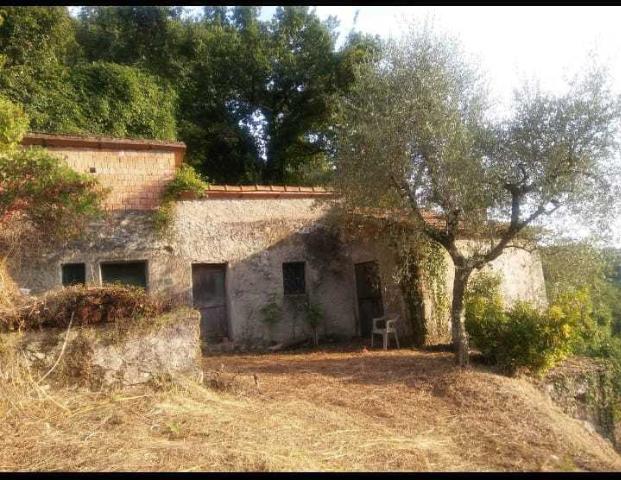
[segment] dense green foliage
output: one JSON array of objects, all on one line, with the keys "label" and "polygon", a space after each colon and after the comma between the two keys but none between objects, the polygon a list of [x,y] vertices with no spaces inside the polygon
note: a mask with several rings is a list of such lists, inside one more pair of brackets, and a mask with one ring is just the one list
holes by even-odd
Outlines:
[{"label": "dense green foliage", "polygon": [[602,250],[585,243],[565,243],[542,248],[543,264],[550,306],[546,309],[537,309],[525,303],[519,303],[507,310],[499,293],[499,278],[488,274],[479,274],[470,280],[466,297],[466,326],[473,342],[487,359],[510,371],[525,367],[535,371],[544,370],[569,353],[607,359],[612,367],[615,388],[621,395],[621,338],[618,331],[621,294],[621,286],[616,279],[620,263],[618,252],[611,250]]},{"label": "dense green foliage", "polygon": [[544,371],[574,351],[576,343],[589,331],[591,319],[586,308],[584,297],[568,297],[552,305],[546,309],[539,309],[525,302],[518,302],[508,309],[504,307],[499,291],[499,282],[497,278],[482,273],[472,278],[466,297],[466,327],[474,345],[480,350],[484,357],[504,370],[512,373],[519,369],[525,368],[535,372]]},{"label": "dense green foliage", "polygon": [[598,249],[585,242],[578,243],[563,243],[542,248],[542,259],[548,297],[552,302],[561,295],[581,290],[588,289],[593,307],[593,315],[598,324],[603,328],[617,334],[621,333],[621,284],[617,279],[620,260],[614,251]]},{"label": "dense green foliage", "polygon": [[[0,242],[3,246],[4,235],[11,231],[18,224],[25,228],[22,232],[36,233],[35,237],[58,237],[67,238],[82,231],[83,222],[99,213],[100,202],[105,192],[99,188],[97,181],[91,176],[81,174],[69,168],[58,158],[39,148],[20,149],[15,147],[26,129],[28,120],[21,112],[20,108],[11,102],[1,99],[0,104],[0,131],[4,142],[0,143],[0,232],[2,236]],[[24,235],[14,237],[13,241],[21,243],[26,240]]]},{"label": "dense green foliage", "polygon": [[599,249],[586,242],[579,243],[564,243],[542,248],[542,257],[548,297],[553,301],[575,298],[583,303],[583,311],[589,319],[587,327],[574,346],[574,351],[579,354],[608,359],[613,368],[615,388],[621,395],[621,284],[619,277],[621,258],[619,251],[614,249]]},{"label": "dense green foliage", "polygon": [[187,161],[215,182],[242,183],[257,182],[324,183],[332,172],[334,107],[337,97],[347,90],[355,79],[354,70],[379,45],[376,39],[360,34],[351,34],[340,49],[336,48],[335,20],[322,21],[308,7],[281,7],[271,19],[262,20],[259,7],[205,7],[203,14],[190,18],[181,7],[155,6],[128,6],[120,7],[83,7],[73,19],[65,7],[5,7],[0,10],[0,94],[24,106],[31,119],[32,130],[54,133],[91,133],[117,136],[182,140],[188,145]]},{"label": "dense green foliage", "polygon": [[0,96],[0,153],[17,144],[26,132],[28,127],[28,119],[23,110],[20,106]]},{"label": "dense green foliage", "polygon": [[162,139],[172,139],[176,138],[174,91],[169,87],[160,85],[160,80],[156,77],[138,69],[121,65],[99,62],[89,64],[80,64],[71,70],[71,82],[74,89],[74,98],[77,103],[72,120],[72,128],[76,131],[84,133],[105,134],[120,137],[138,137]]}]

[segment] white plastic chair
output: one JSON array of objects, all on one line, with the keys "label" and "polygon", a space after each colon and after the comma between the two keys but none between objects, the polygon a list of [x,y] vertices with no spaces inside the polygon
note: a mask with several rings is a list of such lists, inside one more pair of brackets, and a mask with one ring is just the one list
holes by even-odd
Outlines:
[{"label": "white plastic chair", "polygon": [[[373,348],[375,335],[382,335],[383,339],[383,349],[387,351],[389,341],[388,337],[391,333],[393,334],[398,348],[400,348],[397,331],[395,324],[400,320],[398,315],[391,316],[387,315],[383,316],[372,319],[373,325],[371,336],[371,347]],[[384,327],[380,328],[378,325],[379,322],[384,322]]]}]

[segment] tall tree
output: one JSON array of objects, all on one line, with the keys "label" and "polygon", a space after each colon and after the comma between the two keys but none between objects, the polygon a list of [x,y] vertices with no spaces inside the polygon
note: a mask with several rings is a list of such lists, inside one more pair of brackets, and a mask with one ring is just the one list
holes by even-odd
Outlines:
[{"label": "tall tree", "polygon": [[75,22],[69,15],[66,7],[1,7],[0,12],[0,89],[7,98],[24,106],[30,118],[31,129],[45,131],[62,131],[70,129],[64,120],[64,112],[69,111],[74,107],[69,82],[69,67],[74,64],[79,52],[79,47],[74,38]]},{"label": "tall tree", "polygon": [[81,7],[76,37],[82,49],[86,61],[103,61],[128,65],[138,66],[167,79],[175,78],[178,66],[178,45],[183,39],[183,27],[181,21],[182,7],[158,6],[123,6],[119,7]]},{"label": "tall tree", "polygon": [[308,7],[279,7],[270,25],[270,72],[260,105],[261,113],[264,119],[264,139],[267,159],[265,175],[268,182],[294,181],[299,167],[324,155],[327,128],[331,118],[337,89],[336,74],[338,66],[338,58],[334,48],[336,21],[332,18],[323,23]]},{"label": "tall tree", "polygon": [[[314,183],[323,181],[331,174],[334,149],[334,118],[336,99],[354,80],[353,69],[371,48],[374,40],[360,35],[351,35],[342,50],[335,50],[335,20],[321,21],[315,12],[305,7],[280,7],[271,20],[261,20],[259,7],[205,7],[203,16],[185,16],[182,7],[128,6],[124,7],[82,7],[76,20],[63,8],[6,7],[0,10],[0,51],[4,65],[0,70],[0,93],[26,107],[34,130],[61,133],[95,133],[115,135],[169,137],[169,112],[173,101],[178,137],[188,144],[187,160],[214,181],[233,183],[277,182]],[[145,83],[144,95],[134,89],[132,78]]]},{"label": "tall tree", "polygon": [[[336,188],[343,193],[346,206],[396,207],[408,209],[412,218],[427,237],[442,246],[452,258],[454,269],[451,309],[452,331],[457,360],[463,365],[468,362],[468,343],[464,325],[464,293],[471,274],[495,259],[529,226],[561,212],[583,213],[585,221],[598,216],[610,216],[618,204],[618,169],[611,160],[621,116],[620,99],[611,93],[601,72],[587,74],[563,95],[548,95],[536,89],[524,89],[516,95],[513,115],[504,122],[492,123],[489,116],[489,104],[482,76],[465,58],[454,41],[436,34],[427,28],[411,29],[401,42],[390,42],[373,64],[360,71],[358,80],[344,101],[337,160]],[[480,242],[464,245],[457,242],[464,231]],[[431,219],[428,211],[440,218],[440,223]]]}]

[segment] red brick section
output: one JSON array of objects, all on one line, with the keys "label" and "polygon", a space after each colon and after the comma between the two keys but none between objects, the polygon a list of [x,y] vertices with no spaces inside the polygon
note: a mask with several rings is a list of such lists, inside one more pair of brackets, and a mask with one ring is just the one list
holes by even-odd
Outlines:
[{"label": "red brick section", "polygon": [[104,207],[110,210],[151,210],[157,207],[166,185],[174,176],[176,167],[181,164],[185,150],[184,143],[125,139],[102,137],[66,135],[55,135],[32,133],[25,136],[22,142],[22,146],[40,146],[63,159],[67,165],[79,172],[92,174],[97,178],[102,186],[111,190],[104,203]]},{"label": "red brick section", "polygon": [[247,199],[278,198],[305,198],[328,197],[334,197],[335,193],[322,187],[286,186],[264,185],[233,186],[229,185],[210,185],[207,190],[207,198],[215,199],[216,198],[243,198]]}]

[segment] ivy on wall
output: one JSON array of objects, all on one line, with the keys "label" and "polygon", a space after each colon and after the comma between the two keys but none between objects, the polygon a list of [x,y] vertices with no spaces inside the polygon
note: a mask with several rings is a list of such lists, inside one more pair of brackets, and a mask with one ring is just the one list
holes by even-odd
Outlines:
[{"label": "ivy on wall", "polygon": [[333,215],[332,222],[339,222],[350,239],[369,239],[383,245],[393,258],[396,266],[393,272],[393,279],[400,288],[408,310],[408,316],[412,328],[414,345],[420,346],[438,340],[442,340],[442,332],[449,332],[448,323],[450,317],[449,304],[446,281],[447,265],[446,257],[441,246],[418,233],[412,225],[389,218],[381,218],[371,215],[343,215],[343,211]]},{"label": "ivy on wall", "polygon": [[195,171],[194,168],[187,164],[183,164],[176,172],[174,179],[167,185],[163,195],[161,203],[154,215],[154,223],[156,231],[161,234],[167,233],[172,221],[175,200],[186,198],[203,198],[209,185],[208,181]]}]

